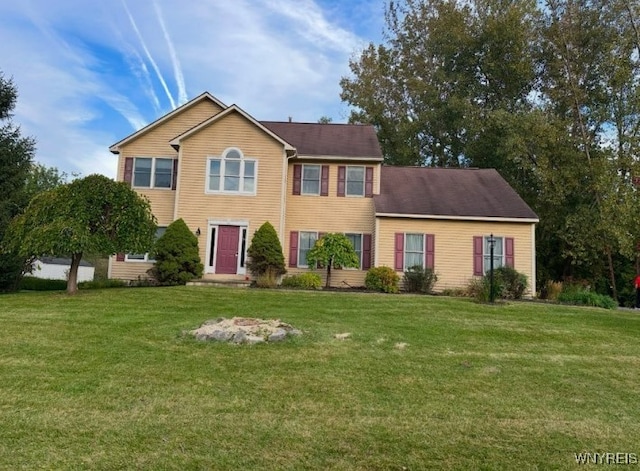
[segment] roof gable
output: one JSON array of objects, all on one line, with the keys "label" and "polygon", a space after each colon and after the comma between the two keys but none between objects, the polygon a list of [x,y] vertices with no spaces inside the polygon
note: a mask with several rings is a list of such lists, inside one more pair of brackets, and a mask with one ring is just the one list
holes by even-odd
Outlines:
[{"label": "roof gable", "polygon": [[295,147],[299,157],[341,157],[358,158],[378,161],[382,161],[383,157],[374,127],[369,125],[351,124],[330,124],[260,121],[263,125]]},{"label": "roof gable", "polygon": [[232,113],[238,113],[249,122],[283,145],[286,150],[293,151],[295,150],[291,144],[279,136],[263,125],[235,104],[233,104],[224,110],[190,129],[170,141],[170,144],[175,147],[179,147],[182,141],[199,132],[209,126],[221,120]]},{"label": "roof gable", "polygon": [[467,169],[382,166],[381,171],[381,186],[380,195],[373,196],[377,215],[420,216],[466,218],[471,219],[476,218],[521,219],[536,223],[538,217],[507,182],[503,179],[495,169]]},{"label": "roof gable", "polygon": [[155,128],[170,120],[176,116],[191,108],[204,100],[209,100],[224,110],[228,107],[208,92],[205,92],[200,95],[168,113],[132,134],[112,145],[109,149],[112,153],[117,154],[120,152],[120,148]]}]

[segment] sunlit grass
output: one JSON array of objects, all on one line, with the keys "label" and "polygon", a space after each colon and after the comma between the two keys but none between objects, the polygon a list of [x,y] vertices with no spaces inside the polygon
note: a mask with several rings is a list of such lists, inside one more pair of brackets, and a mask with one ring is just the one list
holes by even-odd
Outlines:
[{"label": "sunlit grass", "polygon": [[[636,313],[524,303],[494,306],[441,297],[180,287],[96,290],[70,297],[57,293],[29,293],[0,296],[0,469],[524,469],[576,469],[574,454],[581,451],[640,453],[637,438],[640,434],[640,317]],[[198,342],[184,332],[219,316],[279,318],[306,333],[280,344],[244,346]],[[352,333],[346,341],[334,338],[336,333]]]}]

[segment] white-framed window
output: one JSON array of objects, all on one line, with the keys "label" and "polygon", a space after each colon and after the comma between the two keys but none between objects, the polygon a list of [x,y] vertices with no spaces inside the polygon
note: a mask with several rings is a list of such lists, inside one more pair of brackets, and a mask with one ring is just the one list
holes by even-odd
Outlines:
[{"label": "white-framed window", "polygon": [[359,233],[346,233],[345,235],[351,242],[358,257],[359,263],[359,267],[362,268],[362,249],[363,235]]},{"label": "white-framed window", "polygon": [[[494,270],[501,267],[505,264],[505,252],[504,248],[505,246],[503,237],[498,237],[494,236],[493,263]],[[483,271],[485,274],[489,273],[491,266],[491,259],[490,236],[483,236]]]},{"label": "white-framed window", "polygon": [[321,185],[321,173],[322,169],[321,165],[304,164],[302,167],[301,194],[306,195],[320,195]]},{"label": "white-framed window", "polygon": [[365,166],[346,166],[346,184],[345,186],[346,190],[345,192],[346,196],[358,196],[363,197],[365,194]]},{"label": "white-framed window", "polygon": [[[152,263],[156,261],[150,257],[149,253],[145,253],[143,254],[125,254],[125,261],[130,262],[145,262]],[[155,240],[157,241],[166,231],[166,227],[159,227],[156,229]]]},{"label": "white-framed window", "polygon": [[405,234],[404,255],[404,266],[406,270],[414,266],[425,266],[424,247],[425,247],[424,240],[424,234]]},{"label": "white-framed window", "polygon": [[221,157],[208,157],[207,164],[206,193],[229,193],[249,195],[255,195],[257,184],[257,160],[246,158],[240,150],[236,148],[230,148],[224,151]]},{"label": "white-framed window", "polygon": [[133,186],[140,188],[152,188],[171,189],[173,178],[173,171],[174,159],[168,158],[135,157],[134,161],[133,174]]},{"label": "white-framed window", "polygon": [[318,232],[304,232],[299,232],[298,255],[298,260],[297,267],[308,267],[307,260],[307,254],[311,248],[315,245],[315,243],[318,239]]}]

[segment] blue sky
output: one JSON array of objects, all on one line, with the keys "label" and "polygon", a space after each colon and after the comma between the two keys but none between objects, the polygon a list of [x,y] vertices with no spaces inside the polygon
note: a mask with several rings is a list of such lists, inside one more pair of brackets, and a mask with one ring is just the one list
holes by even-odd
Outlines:
[{"label": "blue sky", "polygon": [[13,120],[25,134],[37,141],[36,161],[69,173],[101,173],[114,178],[117,158],[107,150],[109,146],[202,92],[208,91],[226,104],[236,104],[259,120],[288,120],[315,122],[322,116],[329,116],[336,122],[346,122],[349,108],[339,100],[339,78],[349,74],[348,61],[370,42],[378,43],[382,40],[384,0],[0,0],[0,69],[7,78],[12,78],[20,93]]}]

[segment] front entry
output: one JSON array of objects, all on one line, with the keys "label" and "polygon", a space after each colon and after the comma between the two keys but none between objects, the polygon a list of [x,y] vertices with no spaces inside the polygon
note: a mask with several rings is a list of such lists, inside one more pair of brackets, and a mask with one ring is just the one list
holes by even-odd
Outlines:
[{"label": "front entry", "polygon": [[237,226],[223,226],[218,226],[217,248],[216,252],[215,273],[222,274],[235,274],[238,272],[239,240],[240,228]]}]

